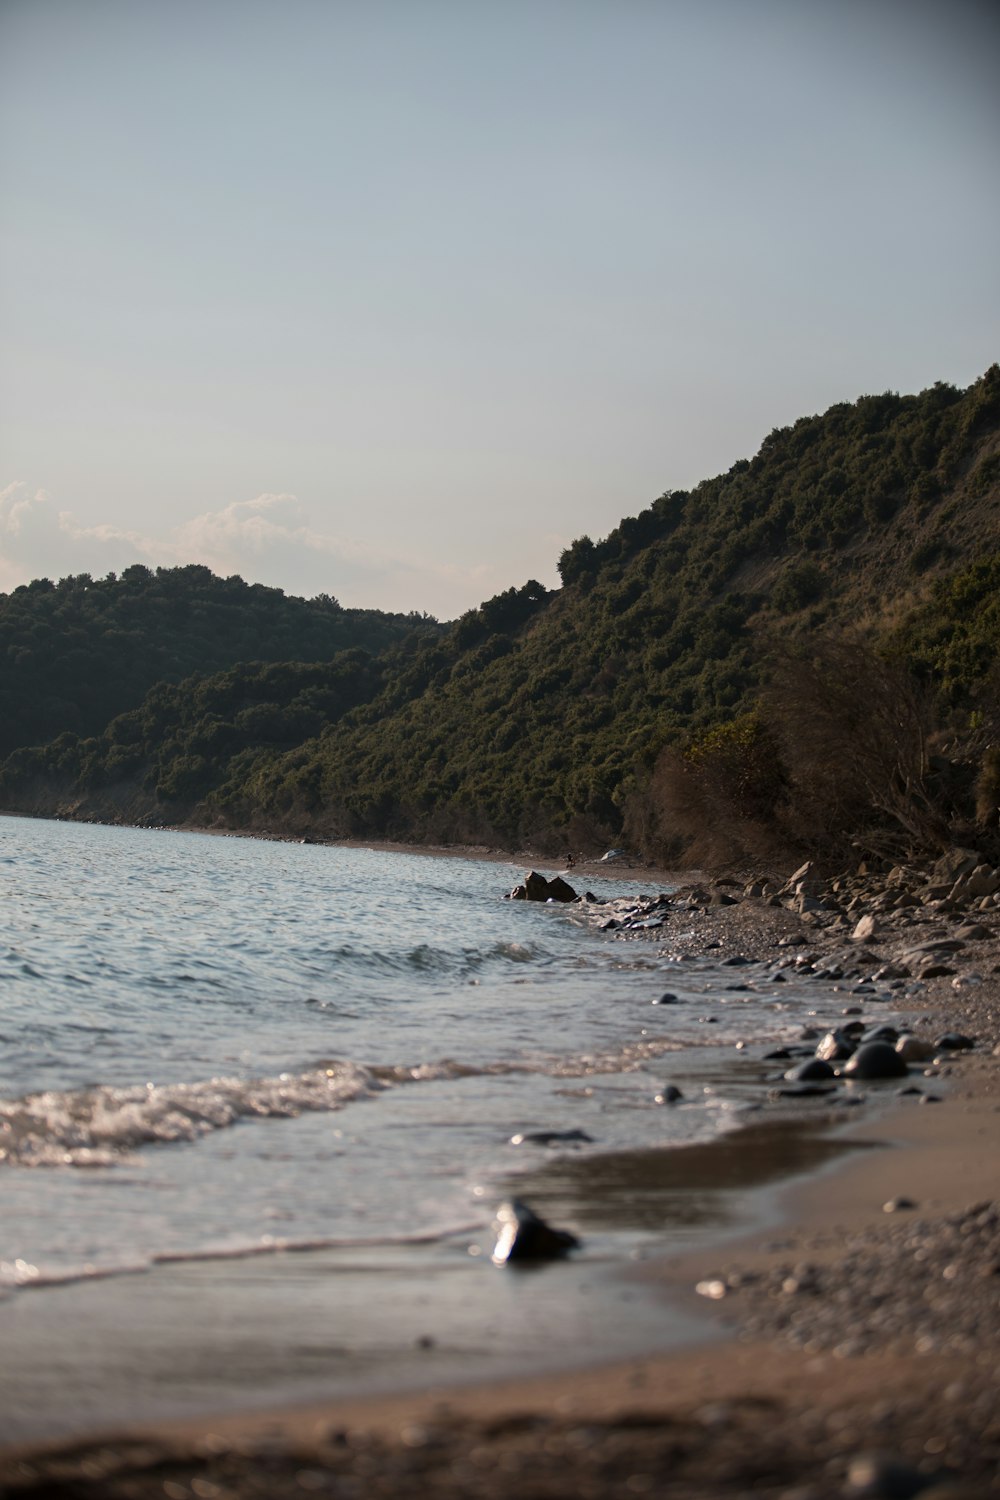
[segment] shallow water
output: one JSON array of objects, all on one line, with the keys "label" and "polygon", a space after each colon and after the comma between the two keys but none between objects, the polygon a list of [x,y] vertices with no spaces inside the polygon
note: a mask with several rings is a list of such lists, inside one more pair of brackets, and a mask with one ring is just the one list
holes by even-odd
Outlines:
[{"label": "shallow water", "polygon": [[[395,1366],[411,1345],[406,1280],[422,1277],[438,1323],[472,1296],[528,1347],[554,1348],[530,1290],[518,1294],[520,1315],[495,1310],[511,1290],[488,1262],[491,1209],[522,1178],[537,1206],[586,1231],[586,1245],[558,1295],[609,1262],[655,1245],[692,1212],[630,1183],[623,1153],[713,1139],[738,1124],[762,1070],[732,1051],[735,1040],[794,1034],[817,995],[790,983],[774,985],[702,959],[666,964],[653,944],[617,942],[574,909],[500,900],[522,870],[501,864],[202,835],[0,818],[3,939],[0,968],[0,1342],[16,1351],[22,1377],[6,1399],[7,1437],[187,1407],[164,1394],[156,1324],[174,1302],[177,1340],[192,1345],[191,1287],[258,1329],[271,1354],[270,1396],[330,1384],[331,1365],[297,1329],[320,1285],[358,1325],[337,1368],[350,1381],[372,1386],[371,1353],[391,1324]],[[208,1384],[223,1405],[246,1392],[220,1332]],[[509,1143],[516,1132],[582,1129],[594,1143],[556,1149]],[[584,1335],[616,1353],[643,1325],[608,1309],[603,1332]],[[648,889],[612,873],[589,886],[602,899]],[[146,1383],[126,1356],[125,1323],[145,1350]],[[683,1087],[684,1103],[665,1109],[655,1098],[666,1078]],[[90,1319],[104,1326],[98,1363],[87,1353]],[[619,1185],[613,1209],[597,1209],[610,1177]],[[55,1397],[61,1414],[38,1423],[39,1402]],[[680,1004],[651,1005],[669,987]]]}]

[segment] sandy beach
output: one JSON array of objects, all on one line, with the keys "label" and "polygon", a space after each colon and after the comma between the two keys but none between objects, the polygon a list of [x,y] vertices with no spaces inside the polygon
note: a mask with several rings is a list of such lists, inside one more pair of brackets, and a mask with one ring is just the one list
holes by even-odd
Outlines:
[{"label": "sandy beach", "polygon": [[[584,1368],[478,1386],[409,1390],[375,1399],[327,1401],[292,1410],[216,1417],[0,1453],[0,1487],[8,1496],[227,1497],[330,1495],[568,1495],[772,1496],[792,1500],[924,1494],[930,1500],[1000,1493],[1000,1199],[1000,944],[997,907],[901,904],[883,879],[868,879],[858,892],[834,893],[819,912],[740,895],[735,886],[704,887],[685,909],[685,938],[752,960],[788,945],[818,972],[853,954],[862,970],[905,965],[905,955],[927,945],[921,989],[881,1008],[883,1019],[924,1039],[959,1034],[975,1046],[935,1046],[883,1112],[858,1118],[819,1099],[838,1140],[860,1144],[779,1193],[777,1226],[636,1268],[653,1292],[702,1317],[706,1337],[678,1353],[608,1365],[597,1348]],[[651,894],[671,877],[630,867],[629,878],[649,876]],[[663,933],[625,932],[622,940],[664,943]],[[858,918],[877,912],[864,939],[853,936]]]}]

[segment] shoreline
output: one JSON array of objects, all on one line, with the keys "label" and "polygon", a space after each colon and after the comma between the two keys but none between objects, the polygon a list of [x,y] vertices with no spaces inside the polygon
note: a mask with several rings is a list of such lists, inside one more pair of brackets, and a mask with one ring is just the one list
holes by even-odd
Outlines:
[{"label": "shoreline", "polygon": [[[681,1307],[702,1315],[707,1337],[681,1351],[521,1379],[309,1404],[295,1409],[213,1417],[0,1451],[0,1483],[13,1495],[162,1496],[165,1474],[178,1495],[279,1496],[361,1483],[365,1493],[493,1494],[530,1475],[538,1495],[643,1493],[657,1489],[667,1468],[684,1483],[677,1495],[757,1494],[822,1499],[845,1494],[852,1463],[875,1449],[890,1451],[916,1475],[948,1469],[958,1476],[954,1496],[1000,1493],[1000,1432],[994,1416],[1000,1376],[994,1341],[1000,1326],[1000,1231],[965,1232],[997,1192],[996,1164],[1000,1157],[1000,1093],[996,1055],[1000,1017],[1000,937],[974,942],[981,982],[952,985],[962,974],[933,974],[916,997],[899,993],[891,1014],[978,1029],[979,1046],[943,1064],[949,1091],[938,1108],[920,1108],[923,1099],[894,1100],[889,1112],[838,1127],[838,1135],[882,1142],[879,1150],[856,1152],[779,1190],[780,1224],[644,1263],[633,1274]],[[843,947],[843,934],[801,924],[799,914],[747,902],[692,912],[699,941],[737,951],[763,950],[792,925],[821,957]],[[914,1236],[939,1274],[928,1286],[947,1303],[959,1343],[922,1333],[927,1286],[914,1282],[911,1331],[895,1304],[909,1295]],[[889,918],[870,945],[891,964],[911,937]],[[851,1277],[874,1276],[887,1283],[871,1307],[844,1279],[843,1262],[853,1256]],[[985,1234],[995,1251],[965,1263],[955,1244],[976,1247]],[[976,1329],[968,1330],[961,1298],[977,1298]],[[465,850],[404,848],[403,852],[472,858]],[[598,872],[636,879],[631,870],[609,864]],[[722,1286],[722,1295],[697,1295],[698,1282]],[[623,938],[648,943],[664,936],[638,932]],[[490,851],[479,856],[516,864],[517,857]],[[882,1206],[899,1199],[912,1204],[887,1214]]]}]

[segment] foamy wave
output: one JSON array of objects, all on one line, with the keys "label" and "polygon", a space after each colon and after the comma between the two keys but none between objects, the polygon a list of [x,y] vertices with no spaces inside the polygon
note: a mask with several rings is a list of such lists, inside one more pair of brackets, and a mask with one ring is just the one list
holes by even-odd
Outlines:
[{"label": "foamy wave", "polygon": [[634,1071],[681,1044],[663,1037],[630,1044],[616,1051],[581,1054],[540,1054],[476,1065],[448,1058],[412,1064],[365,1065],[347,1061],[323,1062],[304,1072],[250,1080],[219,1078],[194,1083],[152,1084],[44,1092],[13,1100],[0,1100],[0,1164],[78,1168],[115,1166],[142,1146],[193,1141],[247,1119],[290,1118],[309,1112],[333,1112],[353,1101],[396,1086],[462,1078],[532,1074],[569,1078]]},{"label": "foamy wave", "polygon": [[355,1063],[333,1063],[295,1074],[251,1080],[216,1078],[204,1082],[116,1087],[107,1085],[83,1090],[48,1091],[16,1100],[0,1100],[0,1161],[29,1166],[68,1165],[79,1167],[115,1165],[133,1150],[148,1144],[192,1141],[245,1119],[293,1117],[306,1112],[337,1110],[350,1101],[387,1086],[367,1069]]}]

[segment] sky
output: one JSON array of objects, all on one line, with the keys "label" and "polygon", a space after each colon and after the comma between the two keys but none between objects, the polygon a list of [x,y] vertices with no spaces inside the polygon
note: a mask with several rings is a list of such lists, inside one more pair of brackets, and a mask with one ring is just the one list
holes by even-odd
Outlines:
[{"label": "sky", "polygon": [[559,552],[582,533],[600,537],[668,489],[687,488],[753,454],[771,429],[865,393],[972,383],[1000,354],[1000,6],[965,0],[0,0],[0,591],[35,577],[195,562],[304,595],[332,594],[345,605],[429,613],[445,620],[530,577],[555,587]]}]

